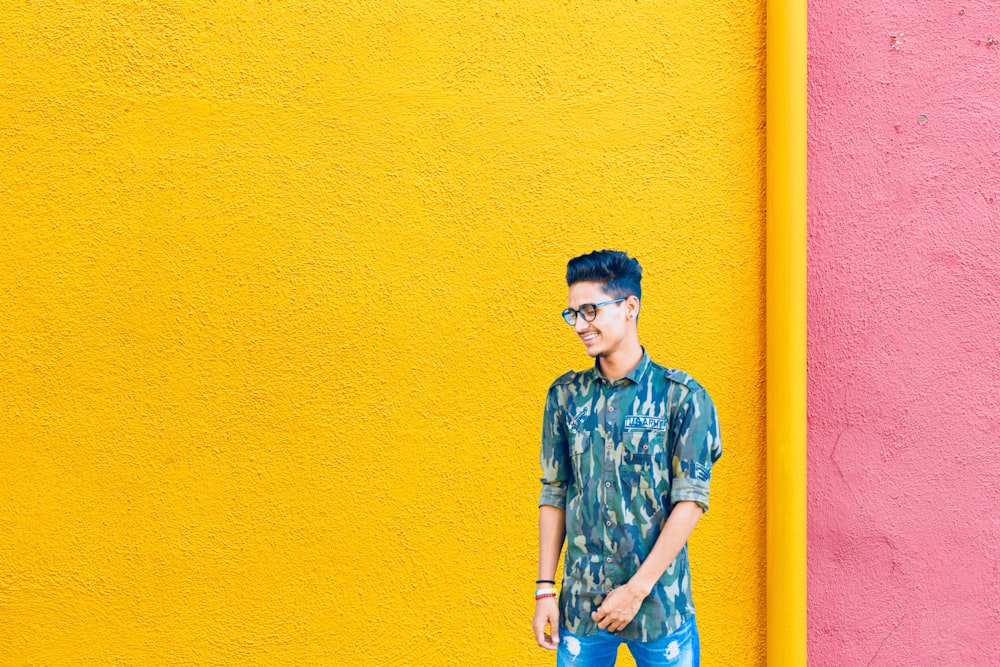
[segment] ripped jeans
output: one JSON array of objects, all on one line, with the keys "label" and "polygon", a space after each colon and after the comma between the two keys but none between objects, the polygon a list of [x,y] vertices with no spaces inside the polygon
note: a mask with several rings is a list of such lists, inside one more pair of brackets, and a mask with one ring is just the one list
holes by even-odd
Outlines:
[{"label": "ripped jeans", "polygon": [[557,667],[610,667],[615,664],[619,645],[625,641],[638,667],[700,667],[700,641],[695,618],[692,614],[676,631],[659,640],[646,642],[623,639],[605,630],[599,630],[596,634],[589,636],[574,635],[560,628],[560,641],[557,653]]}]

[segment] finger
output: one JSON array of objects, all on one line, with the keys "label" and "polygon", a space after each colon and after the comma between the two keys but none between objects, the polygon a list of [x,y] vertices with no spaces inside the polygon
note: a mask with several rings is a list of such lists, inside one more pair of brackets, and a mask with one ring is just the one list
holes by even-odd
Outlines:
[{"label": "finger", "polygon": [[543,615],[537,616],[533,619],[533,629],[537,644],[543,648],[547,648],[547,641],[546,624],[549,620]]},{"label": "finger", "polygon": [[545,621],[548,625],[549,632],[544,634],[546,642],[545,649],[554,650],[558,648],[559,639],[558,632],[558,612],[554,612],[549,614],[545,617]]},{"label": "finger", "polygon": [[533,631],[536,639],[536,643],[543,648],[546,647],[545,640],[544,626],[540,626],[537,619],[533,623]]}]

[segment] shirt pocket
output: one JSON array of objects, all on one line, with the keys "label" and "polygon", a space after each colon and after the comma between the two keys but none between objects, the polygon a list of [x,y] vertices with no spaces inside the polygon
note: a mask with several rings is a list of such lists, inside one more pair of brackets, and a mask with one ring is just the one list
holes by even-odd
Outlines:
[{"label": "shirt pocket", "polygon": [[589,476],[585,467],[585,461],[590,445],[592,435],[591,431],[580,429],[580,431],[569,433],[569,446],[572,462],[574,475],[580,480],[584,480]]},{"label": "shirt pocket", "polygon": [[634,430],[626,431],[623,440],[623,450],[620,470],[623,486],[643,490],[655,488],[657,480],[661,475],[665,435],[665,431],[650,430]]}]

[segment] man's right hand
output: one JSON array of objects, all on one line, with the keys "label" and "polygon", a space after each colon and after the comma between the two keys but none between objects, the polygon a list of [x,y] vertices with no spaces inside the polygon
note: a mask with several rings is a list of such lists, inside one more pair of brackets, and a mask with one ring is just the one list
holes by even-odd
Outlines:
[{"label": "man's right hand", "polygon": [[[536,606],[532,624],[538,645],[549,650],[557,650],[559,642],[559,612],[556,598],[544,598],[536,601]],[[545,632],[547,624],[551,630],[551,634]]]}]

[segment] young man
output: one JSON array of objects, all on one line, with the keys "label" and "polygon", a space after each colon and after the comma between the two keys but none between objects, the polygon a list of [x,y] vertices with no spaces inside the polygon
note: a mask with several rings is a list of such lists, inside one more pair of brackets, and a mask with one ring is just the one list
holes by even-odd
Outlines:
[{"label": "young man", "polygon": [[[717,411],[707,392],[689,374],[655,364],[638,341],[637,326],[641,300],[641,266],[623,252],[604,250],[571,259],[567,266],[568,308],[562,313],[595,361],[593,368],[561,375],[550,387],[546,401],[541,451],[542,487],[539,503],[539,571],[533,627],[538,645],[557,652],[557,666],[597,667],[614,665],[619,644],[625,641],[639,667],[700,665],[700,644],[694,613],[686,542],[703,512],[707,510],[712,464],[722,455]],[[561,592],[554,592],[556,565],[565,540],[567,544]]]}]

